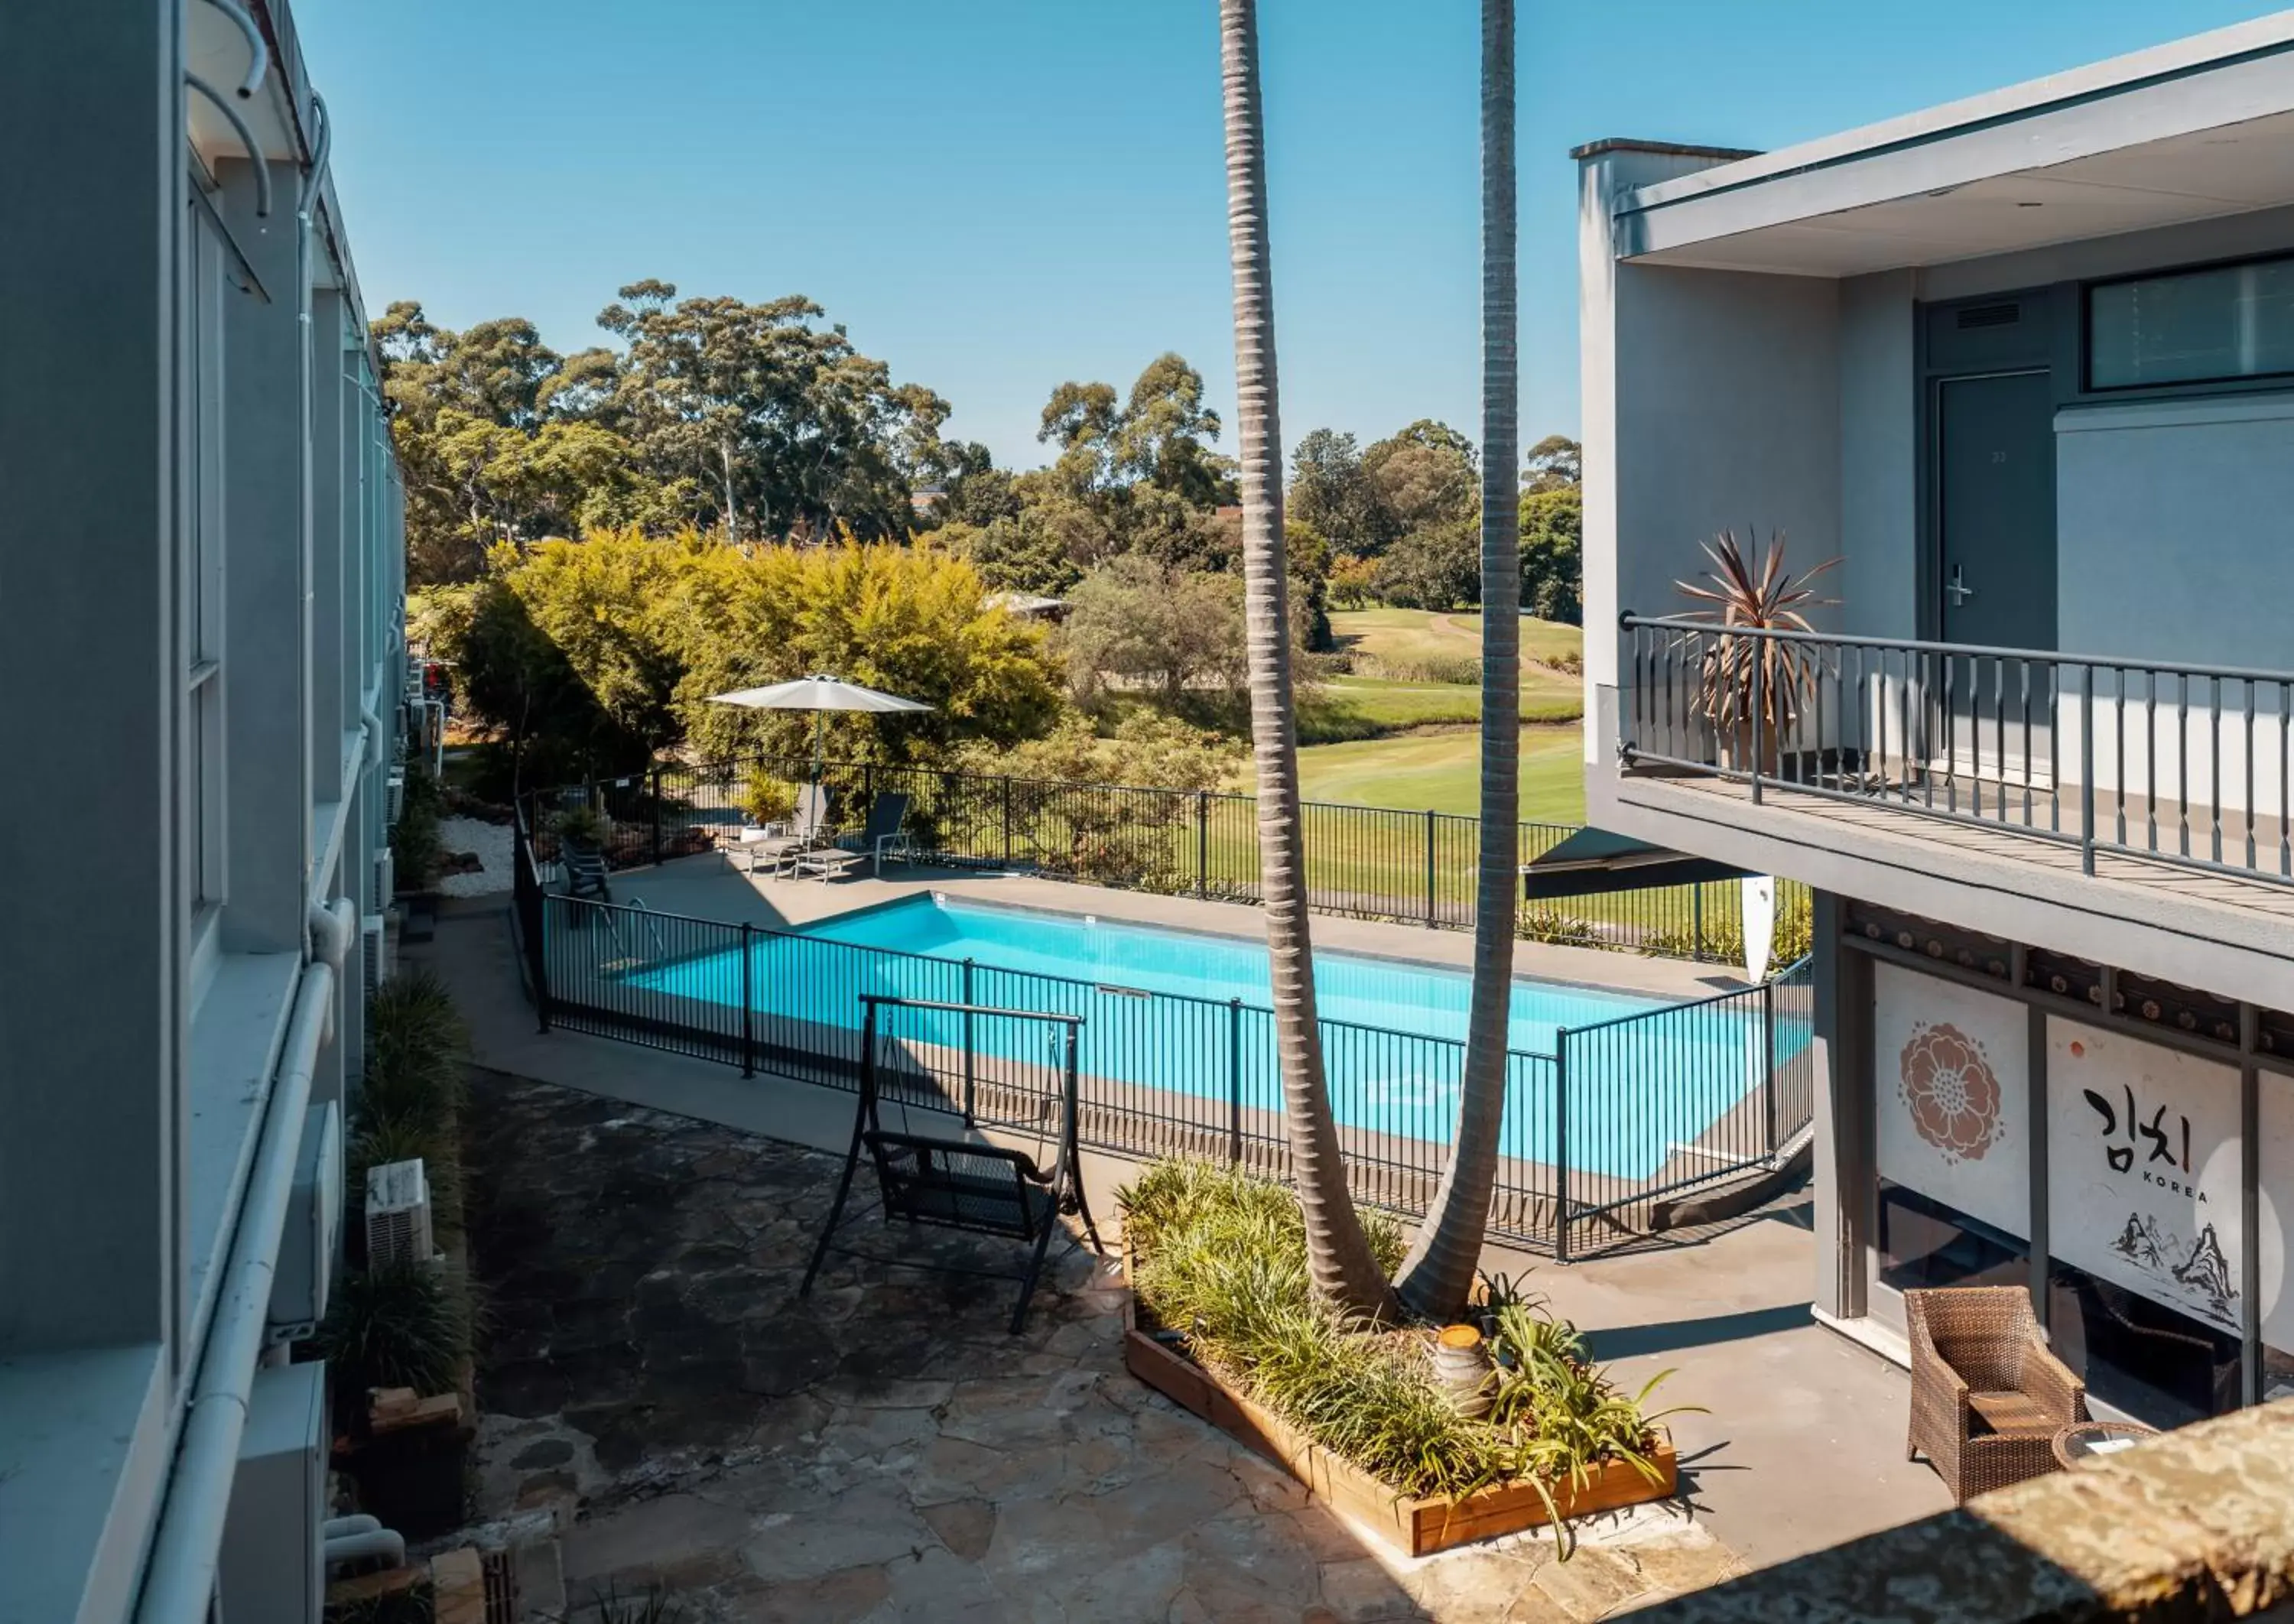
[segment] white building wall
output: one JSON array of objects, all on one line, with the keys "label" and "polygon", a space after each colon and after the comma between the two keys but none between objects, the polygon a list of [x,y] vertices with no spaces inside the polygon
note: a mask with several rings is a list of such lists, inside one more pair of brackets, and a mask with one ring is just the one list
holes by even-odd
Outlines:
[{"label": "white building wall", "polygon": [[[297,1100],[330,981],[338,1016],[310,1083],[313,1100],[339,1099],[345,1062],[357,1068],[358,951],[333,975],[313,940],[310,911],[364,880],[383,831],[378,763],[396,752],[401,609],[397,477],[372,394],[336,397],[346,335],[363,365],[364,328],[338,222],[316,209],[308,266],[338,292],[308,340],[319,391],[340,416],[304,418],[295,201],[317,128],[281,0],[250,0],[284,57],[241,107],[271,164],[273,209],[257,219],[253,169],[237,142],[194,139],[181,86],[186,57],[240,38],[224,13],[199,4],[120,5],[27,7],[0,54],[0,130],[9,151],[11,209],[55,226],[71,272],[44,250],[0,263],[0,298],[22,313],[23,363],[0,381],[0,600],[22,692],[0,727],[0,757],[18,765],[0,801],[0,843],[19,858],[0,924],[0,1620],[207,1620],[245,1388],[264,1338],[266,1213],[249,1192],[283,1187],[305,1123]],[[335,440],[362,448],[368,481],[302,483],[306,443],[326,469]],[[351,722],[304,723],[305,695],[354,696]],[[357,734],[357,694],[379,694],[372,736]]]},{"label": "white building wall", "polygon": [[1917,606],[1919,571],[1918,510],[1919,400],[1916,347],[1917,276],[1904,270],[1849,279],[1840,283],[1839,392],[1841,523],[1839,549],[1845,561],[1830,595],[1843,599],[1836,624],[1846,634],[1907,639],[1919,635]]}]

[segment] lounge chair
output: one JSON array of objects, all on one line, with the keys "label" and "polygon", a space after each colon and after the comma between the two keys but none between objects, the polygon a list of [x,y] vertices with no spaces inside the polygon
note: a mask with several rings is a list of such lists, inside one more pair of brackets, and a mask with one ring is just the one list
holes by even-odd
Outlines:
[{"label": "lounge chair", "polygon": [[761,863],[768,873],[778,873],[799,855],[819,845],[826,831],[829,805],[827,791],[818,784],[809,784],[800,792],[794,816],[790,821],[741,828],[731,845],[730,857],[752,875]]},{"label": "lounge chair", "polygon": [[613,901],[607,880],[608,870],[604,852],[600,849],[560,840],[560,857],[565,876],[565,895],[570,898],[590,900],[610,905]]},{"label": "lounge chair", "polygon": [[874,798],[862,832],[799,853],[793,860],[793,871],[798,876],[814,875],[825,881],[844,875],[865,861],[873,874],[881,873],[882,864],[888,857],[912,861],[913,849],[903,825],[910,798],[904,793],[885,793]]},{"label": "lounge chair", "polygon": [[2034,1314],[2029,1292],[2019,1287],[1908,1290],[1904,1295],[1911,1357],[1912,1394],[1907,1458],[1924,1454],[1957,1501],[2059,1469],[2050,1445],[2059,1428],[2089,1419],[2083,1383],[2053,1355]]}]

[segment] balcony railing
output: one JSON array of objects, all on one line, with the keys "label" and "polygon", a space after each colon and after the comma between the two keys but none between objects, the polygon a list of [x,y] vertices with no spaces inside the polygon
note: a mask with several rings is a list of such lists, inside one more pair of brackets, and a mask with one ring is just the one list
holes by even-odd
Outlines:
[{"label": "balcony railing", "polygon": [[1628,613],[1621,618],[1618,756],[1630,773],[1684,775],[1745,785],[1754,804],[1776,790],[1874,806],[2077,849],[2083,872],[2095,874],[2098,855],[2142,859],[2248,880],[2294,885],[2294,822],[2289,818],[2290,725],[2294,725],[2294,672],[2150,662],[2062,653],[1723,626]]}]

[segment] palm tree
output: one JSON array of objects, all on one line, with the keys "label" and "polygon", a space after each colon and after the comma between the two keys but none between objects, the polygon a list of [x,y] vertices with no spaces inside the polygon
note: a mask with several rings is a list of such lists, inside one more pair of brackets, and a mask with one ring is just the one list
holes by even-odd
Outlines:
[{"label": "palm tree", "polygon": [[1481,520],[1483,651],[1479,858],[1472,981],[1457,1132],[1444,1180],[1399,1277],[1399,1295],[1413,1311],[1430,1318],[1452,1318],[1467,1302],[1485,1232],[1499,1157],[1504,1105],[1518,857],[1519,597],[1514,0],[1482,0],[1483,306],[1484,405]]},{"label": "palm tree", "polygon": [[1346,1310],[1385,1314],[1393,1298],[1353,1206],[1326,1085],[1313,978],[1292,698],[1281,447],[1255,0],[1220,0],[1225,142],[1234,309],[1248,648],[1263,881],[1274,1019],[1293,1175],[1306,1221],[1311,1276],[1319,1295]]}]

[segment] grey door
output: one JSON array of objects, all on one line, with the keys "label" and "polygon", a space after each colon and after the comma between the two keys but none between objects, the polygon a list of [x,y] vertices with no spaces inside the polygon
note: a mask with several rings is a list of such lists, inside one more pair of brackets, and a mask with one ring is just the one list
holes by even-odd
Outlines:
[{"label": "grey door", "polygon": [[[1937,586],[1940,641],[2045,652],[2057,646],[2057,551],[2053,388],[2046,371],[1944,379],[1937,385]],[[1985,777],[2045,782],[2052,777],[2048,720],[2053,687],[2051,669],[2029,661],[1971,658],[1948,660],[1932,676],[1943,727],[1943,755]]]},{"label": "grey door", "polygon": [[1947,379],[1939,384],[1938,493],[1941,639],[1948,642],[2046,650],[2056,646],[2056,531],[2053,389],[2047,372],[2027,372],[1991,377]]}]

